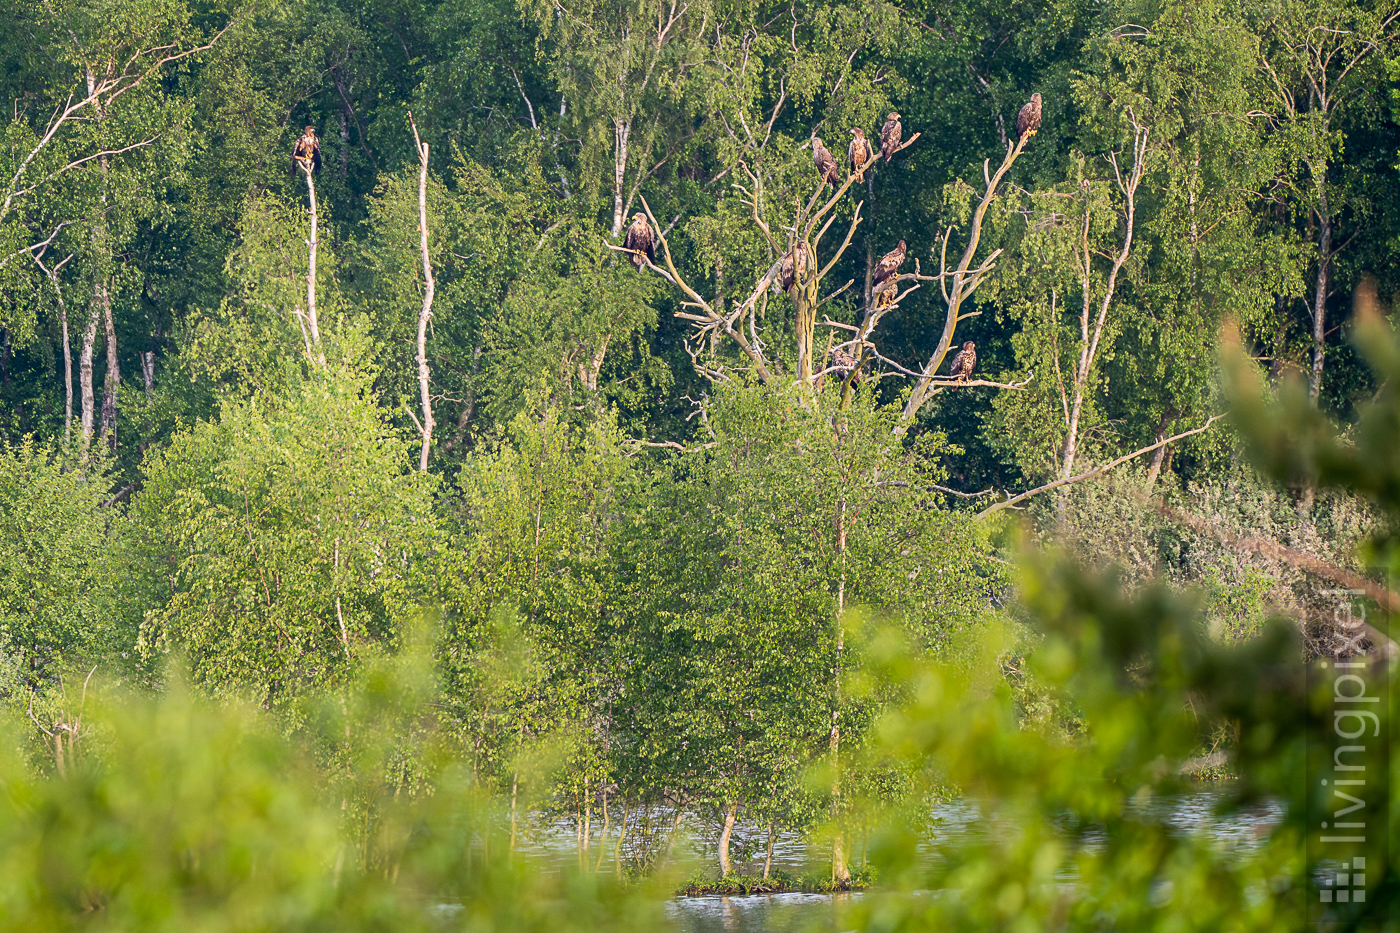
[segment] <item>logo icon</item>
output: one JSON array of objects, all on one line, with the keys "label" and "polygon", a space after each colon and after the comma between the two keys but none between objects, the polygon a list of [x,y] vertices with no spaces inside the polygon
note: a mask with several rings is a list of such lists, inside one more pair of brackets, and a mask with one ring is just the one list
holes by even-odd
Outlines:
[{"label": "logo icon", "polygon": [[1342,867],[1334,870],[1330,878],[1324,875],[1321,881],[1320,899],[1323,903],[1365,902],[1365,857],[1353,857],[1349,866],[1344,862]]}]

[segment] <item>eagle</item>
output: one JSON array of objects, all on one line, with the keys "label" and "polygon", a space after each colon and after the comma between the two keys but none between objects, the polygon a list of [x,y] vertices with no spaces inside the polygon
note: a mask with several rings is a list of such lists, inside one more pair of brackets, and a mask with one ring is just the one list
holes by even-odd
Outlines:
[{"label": "eagle", "polygon": [[319,143],[313,126],[306,126],[303,135],[296,140],[292,155],[292,170],[294,178],[299,166],[310,172],[320,171],[321,163],[321,157]]},{"label": "eagle", "polygon": [[894,152],[899,146],[902,135],[902,125],[900,121],[901,114],[894,112],[890,112],[881,130],[881,152],[886,163],[890,161]]},{"label": "eagle", "polygon": [[905,259],[906,251],[906,244],[904,240],[900,240],[896,248],[883,256],[879,261],[874,270],[872,280],[872,292],[880,290],[880,286],[895,275],[899,267]]},{"label": "eagle", "polygon": [[857,127],[849,131],[854,135],[849,147],[848,154],[852,174],[862,175],[865,167],[874,161],[875,155],[870,142],[862,128]]},{"label": "eagle", "polygon": [[784,256],[780,267],[779,278],[782,290],[786,292],[791,289],[795,281],[795,270],[799,263],[805,275],[808,264],[808,249],[805,242],[799,241],[795,246],[792,252]]},{"label": "eagle", "polygon": [[971,375],[976,363],[975,342],[967,341],[953,359],[950,370],[950,378],[964,382]]},{"label": "eagle", "polygon": [[833,189],[839,187],[839,169],[836,161],[830,152],[824,145],[819,137],[813,137],[814,160],[817,170],[823,181],[829,184]]},{"label": "eagle", "polygon": [[643,255],[654,263],[655,257],[653,233],[647,221],[646,215],[640,212],[633,215],[633,222],[627,229],[623,247],[632,252],[631,260],[636,267],[640,269],[644,265]]},{"label": "eagle", "polygon": [[[832,368],[835,372],[843,376],[850,373],[858,367],[860,361],[857,356],[843,349],[838,348],[833,353]],[[861,380],[861,374],[857,371],[851,381],[858,384]]]},{"label": "eagle", "polygon": [[1021,108],[1016,119],[1016,132],[1018,141],[1035,135],[1041,125],[1042,111],[1042,97],[1040,93],[1034,93],[1030,101]]}]

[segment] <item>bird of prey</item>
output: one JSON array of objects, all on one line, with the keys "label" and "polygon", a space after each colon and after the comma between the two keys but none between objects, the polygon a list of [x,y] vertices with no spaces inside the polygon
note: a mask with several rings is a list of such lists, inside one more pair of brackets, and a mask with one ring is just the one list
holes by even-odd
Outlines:
[{"label": "bird of prey", "polygon": [[799,241],[795,246],[792,252],[784,256],[779,273],[779,279],[782,290],[786,292],[791,289],[796,279],[795,275],[796,269],[799,264],[805,275],[808,264],[808,249],[805,242]]},{"label": "bird of prey", "polygon": [[[843,349],[838,348],[833,352],[832,369],[843,377],[856,369],[860,361],[857,356]],[[862,375],[857,371],[852,379],[852,383],[859,383]]]},{"label": "bird of prey", "polygon": [[848,151],[848,155],[852,174],[863,175],[863,169],[876,158],[872,146],[863,129],[858,127],[850,130],[853,135]]},{"label": "bird of prey", "polygon": [[837,188],[839,184],[839,168],[835,159],[819,137],[813,137],[814,161],[820,177],[833,188]]},{"label": "bird of prey", "polygon": [[1021,108],[1016,119],[1016,132],[1018,141],[1029,136],[1034,136],[1041,125],[1042,111],[1042,97],[1040,93],[1034,93],[1030,101]]},{"label": "bird of prey", "polygon": [[313,126],[306,126],[302,136],[297,139],[292,155],[292,169],[294,177],[299,166],[309,172],[319,171],[321,164],[321,156],[319,142]]},{"label": "bird of prey", "polygon": [[902,135],[902,125],[900,121],[900,114],[896,112],[890,112],[881,130],[881,152],[886,163],[890,161],[894,152],[899,146]]},{"label": "bird of prey", "polygon": [[624,247],[632,252],[631,260],[636,267],[640,269],[644,263],[644,257],[654,262],[655,256],[653,233],[647,221],[645,214],[639,212],[633,215],[633,222],[627,229],[624,243]]},{"label": "bird of prey", "polygon": [[881,285],[894,276],[905,258],[906,252],[906,244],[904,240],[900,240],[898,246],[881,258],[875,268],[872,278],[872,291],[879,291]]},{"label": "bird of prey", "polygon": [[955,356],[951,364],[950,377],[955,380],[964,381],[968,379],[974,369],[976,362],[975,342],[967,341]]}]

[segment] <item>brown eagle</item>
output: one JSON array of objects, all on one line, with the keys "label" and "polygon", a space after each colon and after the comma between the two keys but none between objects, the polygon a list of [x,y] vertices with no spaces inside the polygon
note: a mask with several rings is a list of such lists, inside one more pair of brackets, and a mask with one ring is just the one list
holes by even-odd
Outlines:
[{"label": "brown eagle", "polygon": [[321,164],[321,157],[319,143],[314,126],[306,126],[302,136],[297,139],[292,155],[292,171],[295,178],[299,166],[309,172],[319,171]]},{"label": "brown eagle", "polygon": [[863,129],[858,127],[849,131],[854,135],[849,147],[848,154],[852,174],[859,176],[863,174],[863,169],[876,158],[872,146]]},{"label": "brown eagle", "polygon": [[969,340],[955,356],[952,362],[950,370],[950,378],[961,381],[965,381],[971,375],[976,363],[975,343]]},{"label": "brown eagle", "polygon": [[1028,136],[1034,136],[1041,125],[1042,113],[1042,97],[1040,93],[1034,93],[1030,101],[1021,108],[1016,119],[1016,132],[1018,141]]},{"label": "brown eagle", "polygon": [[[835,372],[843,377],[857,368],[860,362],[857,356],[843,349],[838,348],[833,352],[832,368]],[[852,380],[857,385],[862,379],[861,373],[856,372]]]},{"label": "brown eagle", "polygon": [[805,242],[799,241],[791,252],[783,257],[779,273],[779,279],[782,290],[786,292],[791,289],[795,281],[795,271],[799,264],[805,274],[808,264],[808,249]]},{"label": "brown eagle", "polygon": [[890,112],[881,130],[881,152],[886,163],[890,161],[894,152],[899,146],[902,135],[902,125],[900,121],[900,114],[896,112]]},{"label": "brown eagle", "polygon": [[631,260],[636,267],[640,269],[644,264],[644,257],[655,262],[654,240],[652,231],[647,221],[646,215],[640,212],[633,215],[633,222],[627,229],[624,243],[624,247],[632,252]]},{"label": "brown eagle", "polygon": [[887,280],[893,277],[904,260],[906,255],[906,244],[904,240],[900,240],[896,248],[883,256],[875,267],[872,278],[872,291],[878,291],[881,285]]},{"label": "brown eagle", "polygon": [[839,186],[839,166],[830,152],[824,145],[819,137],[813,137],[814,160],[817,170],[822,179],[835,189]]}]

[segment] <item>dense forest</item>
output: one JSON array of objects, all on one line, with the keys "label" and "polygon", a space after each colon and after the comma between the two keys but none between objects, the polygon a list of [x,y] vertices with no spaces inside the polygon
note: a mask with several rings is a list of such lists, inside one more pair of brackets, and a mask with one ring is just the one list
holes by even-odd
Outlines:
[{"label": "dense forest", "polygon": [[[122,755],[216,760],[222,734],[255,750],[221,766],[254,797],[295,771],[307,832],[238,843],[291,850],[288,878],[323,870],[317,851],[397,879],[413,826],[454,825],[446,798],[473,800],[469,840],[412,876],[440,893],[455,870],[568,832],[582,873],[642,877],[675,863],[678,838],[706,853],[706,876],[770,880],[774,839],[798,833],[829,865],[830,888],[869,884],[890,821],[916,828],[928,799],[977,790],[1015,800],[1023,823],[1048,834],[1066,808],[1100,822],[1171,758],[1279,795],[1292,760],[1279,723],[1302,712],[1266,697],[1281,659],[1333,658],[1338,585],[1392,605],[1378,574],[1398,553],[1392,546],[1396,354],[1385,311],[1400,283],[1400,5],[1346,0],[1035,0],[539,3],[522,0],[15,0],[0,22],[0,703],[13,714],[0,790],[62,810],[147,781]],[[989,929],[1026,910],[1067,922],[1049,894],[997,900],[1015,869],[1056,879],[1054,864],[1010,843],[960,882],[992,892],[957,928]],[[1307,875],[1283,841],[1212,903],[1271,928],[1253,892],[1278,874]],[[1209,888],[1219,855],[1127,831],[1123,845]],[[1157,924],[1152,871],[1093,883],[1142,895],[1117,929]],[[344,884],[338,909],[363,918],[383,891]],[[522,882],[492,875],[483,900],[524,897]],[[82,910],[121,900],[91,878]],[[16,866],[24,845],[0,833],[0,864]],[[21,888],[0,886],[0,917],[19,908]],[[976,706],[956,736],[933,723]],[[569,889],[595,910],[615,896]],[[496,917],[500,930],[554,922]],[[96,767],[81,794],[61,782]]]}]

